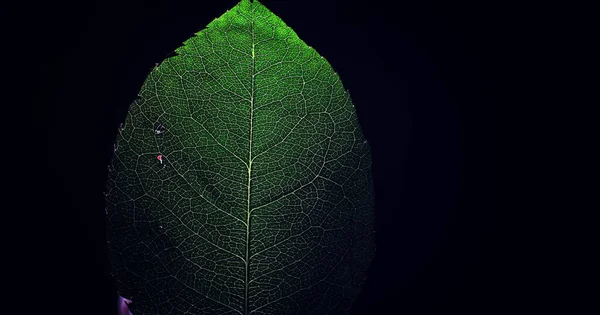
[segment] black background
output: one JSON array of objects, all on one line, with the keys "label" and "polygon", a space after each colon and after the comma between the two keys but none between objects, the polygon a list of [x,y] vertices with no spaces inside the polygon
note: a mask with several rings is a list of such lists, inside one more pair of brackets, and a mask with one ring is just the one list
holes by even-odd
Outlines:
[{"label": "black background", "polygon": [[[520,139],[523,115],[532,110],[526,91],[536,90],[529,77],[538,70],[534,61],[544,59],[528,49],[544,38],[543,27],[532,18],[544,10],[507,2],[467,1],[261,1],[332,64],[353,98],[364,133],[371,144],[376,195],[376,257],[352,314],[507,314],[556,309],[560,301],[549,297],[556,279],[545,260],[547,246],[531,225],[536,218],[524,196],[535,192],[523,190],[532,175],[524,171],[516,178],[512,172],[528,160],[522,151],[536,144]],[[11,152],[3,155],[4,171],[16,174],[12,196],[18,203],[6,218],[6,230],[16,230],[6,242],[4,259],[13,264],[4,270],[16,299],[2,307],[19,307],[29,314],[113,314],[116,293],[106,258],[103,191],[116,132],[149,71],[189,37],[236,4],[237,0],[219,1],[132,1],[22,2],[10,16],[9,37],[14,40],[13,57],[4,60],[5,68],[16,70],[10,79],[21,84],[13,90],[21,96],[13,107],[26,110],[27,123],[17,121],[4,131],[24,138],[4,146]]]}]

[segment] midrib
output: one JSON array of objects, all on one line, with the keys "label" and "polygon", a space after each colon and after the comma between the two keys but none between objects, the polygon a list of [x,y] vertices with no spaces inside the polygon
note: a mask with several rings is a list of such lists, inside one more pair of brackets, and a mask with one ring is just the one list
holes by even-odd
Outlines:
[{"label": "midrib", "polygon": [[251,54],[252,59],[251,72],[251,86],[250,109],[250,127],[249,146],[248,169],[247,192],[247,206],[246,229],[246,239],[245,262],[245,281],[244,304],[244,314],[249,315],[249,300],[248,296],[249,276],[249,262],[250,254],[249,256],[250,236],[250,209],[251,187],[252,159],[253,122],[254,87],[255,66],[254,57],[255,59],[254,46],[254,3],[250,2],[251,7],[252,5],[251,14],[252,51]]}]

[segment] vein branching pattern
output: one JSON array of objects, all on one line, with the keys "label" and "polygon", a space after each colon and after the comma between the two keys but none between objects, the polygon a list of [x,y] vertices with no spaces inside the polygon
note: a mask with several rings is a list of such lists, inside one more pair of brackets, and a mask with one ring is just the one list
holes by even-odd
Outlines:
[{"label": "vein branching pattern", "polygon": [[278,17],[257,1],[243,1],[215,20],[176,50],[177,55],[166,59],[149,74],[118,133],[114,156],[109,167],[106,195],[110,259],[120,294],[133,301],[130,306],[134,314],[331,314],[348,312],[359,292],[374,253],[373,204],[369,146],[361,131],[350,96],[327,61],[305,43]]}]

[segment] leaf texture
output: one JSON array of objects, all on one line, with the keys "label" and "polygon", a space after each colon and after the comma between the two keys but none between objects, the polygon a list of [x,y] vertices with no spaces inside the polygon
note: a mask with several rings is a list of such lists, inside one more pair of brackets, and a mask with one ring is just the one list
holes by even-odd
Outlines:
[{"label": "leaf texture", "polygon": [[359,126],[350,96],[327,61],[298,38],[295,32],[261,3],[244,0],[178,47],[176,56],[167,59],[151,71],[118,134],[113,158],[109,167],[106,196],[110,261],[120,294],[133,302],[129,305],[134,314],[334,314],[347,312],[358,294],[374,252],[373,203],[369,148]]}]

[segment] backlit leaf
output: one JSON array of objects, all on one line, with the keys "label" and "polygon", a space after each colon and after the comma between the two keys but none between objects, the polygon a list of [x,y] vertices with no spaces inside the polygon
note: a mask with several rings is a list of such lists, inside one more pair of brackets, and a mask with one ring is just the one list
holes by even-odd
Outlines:
[{"label": "backlit leaf", "polygon": [[358,294],[374,252],[373,237],[373,203],[369,148],[359,126],[351,99],[328,62],[304,42],[279,18],[257,1],[244,0],[179,46],[176,55],[165,60],[149,74],[118,135],[106,190],[110,259],[120,295],[130,300],[129,306],[133,314],[331,314],[347,312]]}]

